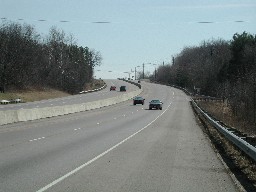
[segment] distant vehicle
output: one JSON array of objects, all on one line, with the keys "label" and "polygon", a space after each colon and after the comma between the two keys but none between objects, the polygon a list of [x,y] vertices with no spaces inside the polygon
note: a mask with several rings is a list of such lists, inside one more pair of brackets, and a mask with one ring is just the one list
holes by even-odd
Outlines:
[{"label": "distant vehicle", "polygon": [[140,80],[138,80],[138,83],[140,83]]},{"label": "distant vehicle", "polygon": [[149,110],[153,109],[153,108],[162,110],[163,101],[162,103],[160,100],[156,99],[155,100],[151,100],[149,103]]},{"label": "distant vehicle", "polygon": [[12,99],[11,98],[10,103],[21,103],[23,101],[19,98],[17,99]]},{"label": "distant vehicle", "polygon": [[112,90],[115,91],[116,90],[116,86],[111,86],[110,89],[111,92]]},{"label": "distant vehicle", "polygon": [[145,99],[141,97],[134,97],[133,100],[133,105],[140,104],[144,105],[144,103]]},{"label": "distant vehicle", "polygon": [[121,86],[120,88],[120,92],[125,92],[126,90],[126,86]]},{"label": "distant vehicle", "polygon": [[9,104],[11,102],[8,100],[1,100],[0,103],[3,104]]},{"label": "distant vehicle", "polygon": [[19,98],[14,100],[15,103],[19,103],[23,101]]}]

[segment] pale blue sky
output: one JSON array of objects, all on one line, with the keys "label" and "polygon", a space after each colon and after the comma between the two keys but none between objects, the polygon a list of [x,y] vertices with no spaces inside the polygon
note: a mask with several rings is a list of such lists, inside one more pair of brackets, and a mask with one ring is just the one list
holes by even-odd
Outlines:
[{"label": "pale blue sky", "polygon": [[[199,45],[202,41],[220,38],[226,40],[231,40],[234,33],[241,33],[245,31],[256,35],[256,0],[71,0],[0,0],[0,18],[6,18],[12,21],[34,25],[38,33],[47,35],[50,29],[53,25],[69,34],[73,34],[79,46],[87,46],[100,52],[103,58],[101,66],[96,68],[95,76],[103,78],[114,78],[127,76],[124,72],[130,71],[136,67],[146,63],[162,64],[163,62],[170,63],[172,57],[179,53],[186,46]],[[154,66],[150,65],[146,65],[145,71],[154,71]],[[93,23],[95,22],[110,22],[105,24]],[[198,22],[214,22],[203,24]],[[142,71],[142,67],[136,69]],[[63,20],[68,21],[64,23]]]}]

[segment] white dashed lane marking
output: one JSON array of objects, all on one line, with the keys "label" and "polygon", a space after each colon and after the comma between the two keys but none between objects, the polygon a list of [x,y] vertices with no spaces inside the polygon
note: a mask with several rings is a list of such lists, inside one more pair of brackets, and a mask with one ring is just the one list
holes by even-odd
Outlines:
[{"label": "white dashed lane marking", "polygon": [[97,160],[103,157],[130,139],[134,137],[145,129],[146,129],[152,124],[159,118],[168,110],[171,105],[171,103],[170,103],[167,108],[166,110],[165,110],[152,121],[147,124],[147,125],[136,132],[129,136],[123,140],[105,151],[97,156],[88,161],[76,168],[62,176],[55,180],[43,187],[38,190],[37,192],[43,192],[47,190],[57,184],[74,174],[78,172],[82,169],[93,163]]},{"label": "white dashed lane marking", "polygon": [[41,138],[37,138],[29,140],[30,142],[35,141],[41,140],[46,138],[44,137],[39,137]]},{"label": "white dashed lane marking", "polygon": [[[47,138],[45,137],[40,137],[38,138],[37,138],[29,140],[29,142],[37,141]],[[81,128],[75,128],[72,130],[76,131],[81,130]],[[121,116],[125,117],[128,115],[124,114]],[[100,125],[100,122],[95,123],[98,125]],[[118,118],[116,117],[112,118],[115,120]],[[131,113],[132,114],[134,114],[133,110]],[[49,124],[55,124],[53,122]],[[137,108],[137,113],[139,111]],[[143,107],[142,110],[144,109]]]}]

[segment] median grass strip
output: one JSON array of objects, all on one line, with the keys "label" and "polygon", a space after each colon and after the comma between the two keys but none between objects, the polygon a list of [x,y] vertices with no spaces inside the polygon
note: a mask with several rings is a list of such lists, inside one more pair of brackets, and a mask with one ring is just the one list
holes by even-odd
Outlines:
[{"label": "median grass strip", "polygon": [[[0,93],[0,100],[8,100],[20,98],[22,101],[26,102],[41,101],[39,100],[51,99],[69,96],[70,94],[66,92],[47,87],[29,87],[31,88],[21,89],[10,89],[8,90],[4,93]],[[100,80],[94,80],[90,83],[86,83],[84,87],[84,90],[91,90],[99,88],[103,86],[104,85],[104,81]]]},{"label": "median grass strip", "polygon": [[5,93],[0,93],[0,100],[4,100],[2,99],[8,100],[20,98],[22,101],[27,102],[39,101],[40,100],[50,99],[62,97],[68,96],[71,95],[65,92],[49,88],[40,89],[30,88],[31,89],[21,90],[11,90]]}]

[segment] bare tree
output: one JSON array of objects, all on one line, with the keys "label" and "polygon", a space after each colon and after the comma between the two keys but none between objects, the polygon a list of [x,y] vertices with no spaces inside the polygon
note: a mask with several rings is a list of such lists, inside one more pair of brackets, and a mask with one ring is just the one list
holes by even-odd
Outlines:
[{"label": "bare tree", "polygon": [[3,23],[0,28],[0,87],[2,91],[9,87],[24,88],[31,86],[48,86],[67,91],[71,93],[75,93],[82,90],[85,83],[91,81],[93,74],[93,70],[95,66],[100,65],[102,59],[100,53],[87,47],[80,47],[75,44],[75,41],[72,35],[67,37],[64,31],[59,30],[55,27],[51,28],[49,34],[45,40],[37,34],[33,26],[14,23]]}]

